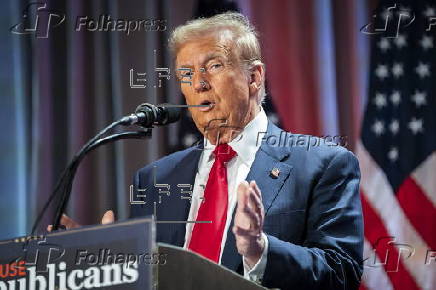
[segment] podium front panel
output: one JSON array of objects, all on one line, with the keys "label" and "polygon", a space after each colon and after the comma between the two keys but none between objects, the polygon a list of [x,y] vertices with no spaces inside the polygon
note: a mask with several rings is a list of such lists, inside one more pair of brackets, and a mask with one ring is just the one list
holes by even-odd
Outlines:
[{"label": "podium front panel", "polygon": [[0,290],[13,289],[19,290],[26,289],[152,289],[152,277],[154,269],[160,263],[166,263],[165,255],[157,253],[154,240],[154,224],[151,218],[143,218],[120,222],[108,225],[88,226],[77,229],[52,233],[43,236],[33,237],[26,237],[0,242]]}]

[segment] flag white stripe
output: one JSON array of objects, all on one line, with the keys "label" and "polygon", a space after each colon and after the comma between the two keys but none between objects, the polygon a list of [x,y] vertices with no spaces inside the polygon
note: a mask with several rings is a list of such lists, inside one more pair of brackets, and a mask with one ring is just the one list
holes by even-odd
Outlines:
[{"label": "flag white stripe", "polygon": [[436,205],[436,177],[435,173],[436,167],[436,152],[433,152],[413,173],[412,175],[417,184],[420,186],[424,193],[427,197],[432,203],[434,208]]},{"label": "flag white stripe", "polygon": [[407,270],[414,278],[419,287],[423,289],[431,289],[436,283],[436,276],[433,271],[433,265],[425,265],[426,252],[430,249],[421,237],[415,230],[405,215],[398,201],[395,197],[384,173],[373,160],[360,141],[357,144],[356,154],[359,159],[362,177],[361,180],[361,186],[366,197],[374,209],[383,221],[389,235],[395,237],[397,243],[404,243],[414,247],[415,252],[413,256],[407,259],[402,258],[403,263]]},{"label": "flag white stripe", "polygon": [[383,266],[376,267],[372,267],[369,265],[381,265],[380,258],[376,255],[374,250],[368,241],[365,238],[364,243],[364,254],[363,256],[365,259],[368,258],[364,265],[364,271],[362,277],[362,282],[368,289],[375,290],[383,289],[384,290],[393,290],[393,286],[390,280],[385,271]]}]

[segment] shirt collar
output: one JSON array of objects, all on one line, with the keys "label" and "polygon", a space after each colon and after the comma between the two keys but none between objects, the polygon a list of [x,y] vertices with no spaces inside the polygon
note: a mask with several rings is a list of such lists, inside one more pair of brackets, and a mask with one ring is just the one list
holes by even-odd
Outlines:
[{"label": "shirt collar", "polygon": [[[236,152],[243,162],[249,165],[254,161],[255,155],[261,144],[258,140],[258,136],[259,132],[266,132],[268,124],[268,120],[264,110],[260,106],[260,112],[256,115],[254,119],[249,122],[244,128],[241,133],[237,136],[230,142],[227,144]],[[208,158],[205,160],[210,160],[212,157],[212,153],[216,146],[212,144],[204,138],[204,152]]]}]

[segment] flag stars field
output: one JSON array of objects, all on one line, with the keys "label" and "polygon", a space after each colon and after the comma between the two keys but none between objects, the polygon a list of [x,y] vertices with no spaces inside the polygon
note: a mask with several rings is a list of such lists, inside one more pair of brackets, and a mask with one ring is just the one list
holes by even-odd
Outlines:
[{"label": "flag stars field", "polygon": [[412,100],[418,108],[421,106],[426,105],[426,94],[423,92],[416,90],[413,96],[412,95]]},{"label": "flag stars field", "polygon": [[423,131],[423,120],[421,119],[416,119],[414,116],[409,123],[408,126],[412,133],[416,135],[418,133],[422,133]]},{"label": "flag stars field", "polygon": [[433,7],[429,6],[428,5],[426,9],[423,13],[424,16],[427,17],[436,16],[436,9]]},{"label": "flag stars field", "polygon": [[398,106],[400,104],[401,100],[401,95],[399,91],[398,90],[394,90],[391,95],[390,98],[391,101],[394,106]]},{"label": "flag stars field", "polygon": [[399,152],[398,154],[398,149],[395,147],[393,147],[389,150],[388,154],[388,158],[393,162],[395,162],[398,158]]},{"label": "flag stars field", "polygon": [[392,67],[392,75],[396,78],[400,78],[398,77],[403,76],[404,72],[403,65],[402,63],[394,63]]},{"label": "flag stars field", "polygon": [[429,64],[424,64],[426,63],[419,62],[418,66],[415,68],[415,72],[422,78],[430,76],[430,69]]},{"label": "flag stars field", "polygon": [[389,128],[393,135],[396,135],[398,133],[399,129],[399,124],[398,120],[395,119],[390,123]]},{"label": "flag stars field", "polygon": [[425,50],[427,50],[434,47],[433,42],[433,37],[425,35],[424,35],[420,42],[421,47]]},{"label": "flag stars field", "polygon": [[374,99],[374,103],[378,110],[386,106],[387,104],[387,102],[385,94],[379,93],[377,93]]},{"label": "flag stars field", "polygon": [[378,120],[376,120],[373,125],[372,128],[373,132],[378,136],[382,135],[383,133],[384,135],[385,130],[384,123],[382,121]]},{"label": "flag stars field", "polygon": [[378,65],[375,72],[377,77],[382,80],[383,80],[389,76],[389,71],[387,67],[387,65]]},{"label": "flag stars field", "polygon": [[407,46],[407,44],[406,35],[402,34],[401,34],[396,38],[395,37],[394,42],[398,49],[400,49]]},{"label": "flag stars field", "polygon": [[389,50],[390,46],[391,46],[389,40],[390,39],[385,38],[381,38],[378,44],[378,46],[382,52],[387,52],[385,51]]}]

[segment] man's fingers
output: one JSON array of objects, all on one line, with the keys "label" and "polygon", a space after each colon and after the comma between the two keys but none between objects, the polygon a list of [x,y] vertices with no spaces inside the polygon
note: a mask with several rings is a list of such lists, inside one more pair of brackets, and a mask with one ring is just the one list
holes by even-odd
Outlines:
[{"label": "man's fingers", "polygon": [[[80,227],[81,225],[77,223],[69,217],[67,215],[63,214],[60,221],[59,228],[60,229],[71,229]],[[47,227],[47,231],[51,233],[53,229],[53,225],[48,225]]]},{"label": "man's fingers", "polygon": [[249,195],[249,197],[251,201],[252,206],[251,208],[255,211],[259,218],[259,220],[263,213],[262,210],[262,206],[263,206],[261,201],[257,195],[252,191],[251,191]]},{"label": "man's fingers", "polygon": [[[47,231],[50,232],[52,232],[53,228],[53,225],[48,225],[47,227]],[[60,224],[58,228],[58,229],[65,230],[66,228],[64,225]]]},{"label": "man's fingers", "polygon": [[60,221],[60,224],[65,226],[67,230],[68,229],[71,229],[80,227],[80,224],[77,223],[69,217],[67,215],[63,214]]},{"label": "man's fingers", "polygon": [[260,196],[256,193],[254,189],[250,187],[249,194],[250,201],[255,208],[260,208],[262,206],[262,202]]},{"label": "man's fingers", "polygon": [[234,225],[232,230],[235,235],[250,236],[251,232],[252,231],[248,230],[236,225]]},{"label": "man's fingers", "polygon": [[256,229],[260,227],[260,217],[259,215],[253,208],[249,207],[250,208],[245,208],[245,213],[249,216],[250,220],[250,228],[256,228]]},{"label": "man's fingers", "polygon": [[251,201],[255,204],[255,208],[256,212],[260,215],[262,224],[263,224],[264,210],[262,199],[262,197],[260,189],[257,185],[256,181],[252,180],[250,183],[250,188],[253,193],[254,191],[254,197],[251,197]]},{"label": "man's fingers", "polygon": [[260,199],[261,201],[262,199],[262,197],[261,192],[255,180],[252,180],[250,183],[250,187],[253,189],[256,194]]},{"label": "man's fingers", "polygon": [[238,208],[241,208],[247,203],[248,199],[246,192],[249,190],[249,186],[248,182],[244,180],[239,185],[237,191],[237,204]]},{"label": "man's fingers", "polygon": [[113,223],[115,220],[114,212],[111,210],[107,210],[109,211],[106,211],[102,218],[101,223],[102,224],[104,225],[107,224]]},{"label": "man's fingers", "polygon": [[[63,214],[60,221],[60,225],[59,228],[71,229],[80,227],[81,225],[77,223],[72,219],[66,215],[64,214]],[[107,210],[109,211],[106,211],[101,220],[101,224],[109,224],[114,222],[115,218],[114,214],[112,210]],[[48,225],[47,227],[47,231],[50,232],[54,229],[52,225]]]},{"label": "man's fingers", "polygon": [[252,187],[252,185],[249,185],[247,181],[242,181],[238,187],[238,200],[237,211],[241,212],[241,214],[246,215],[250,221],[250,225],[251,224],[259,225],[262,214],[262,204],[261,200]]},{"label": "man's fingers", "polygon": [[260,217],[254,209],[247,203],[242,209],[243,214],[247,216],[249,221],[249,228],[254,228],[252,227],[258,228],[260,225]]},{"label": "man's fingers", "polygon": [[260,233],[258,232],[260,231],[254,231],[250,229],[250,230],[245,229],[236,225],[234,225],[232,229],[233,233],[236,235],[250,237],[258,237]]}]

